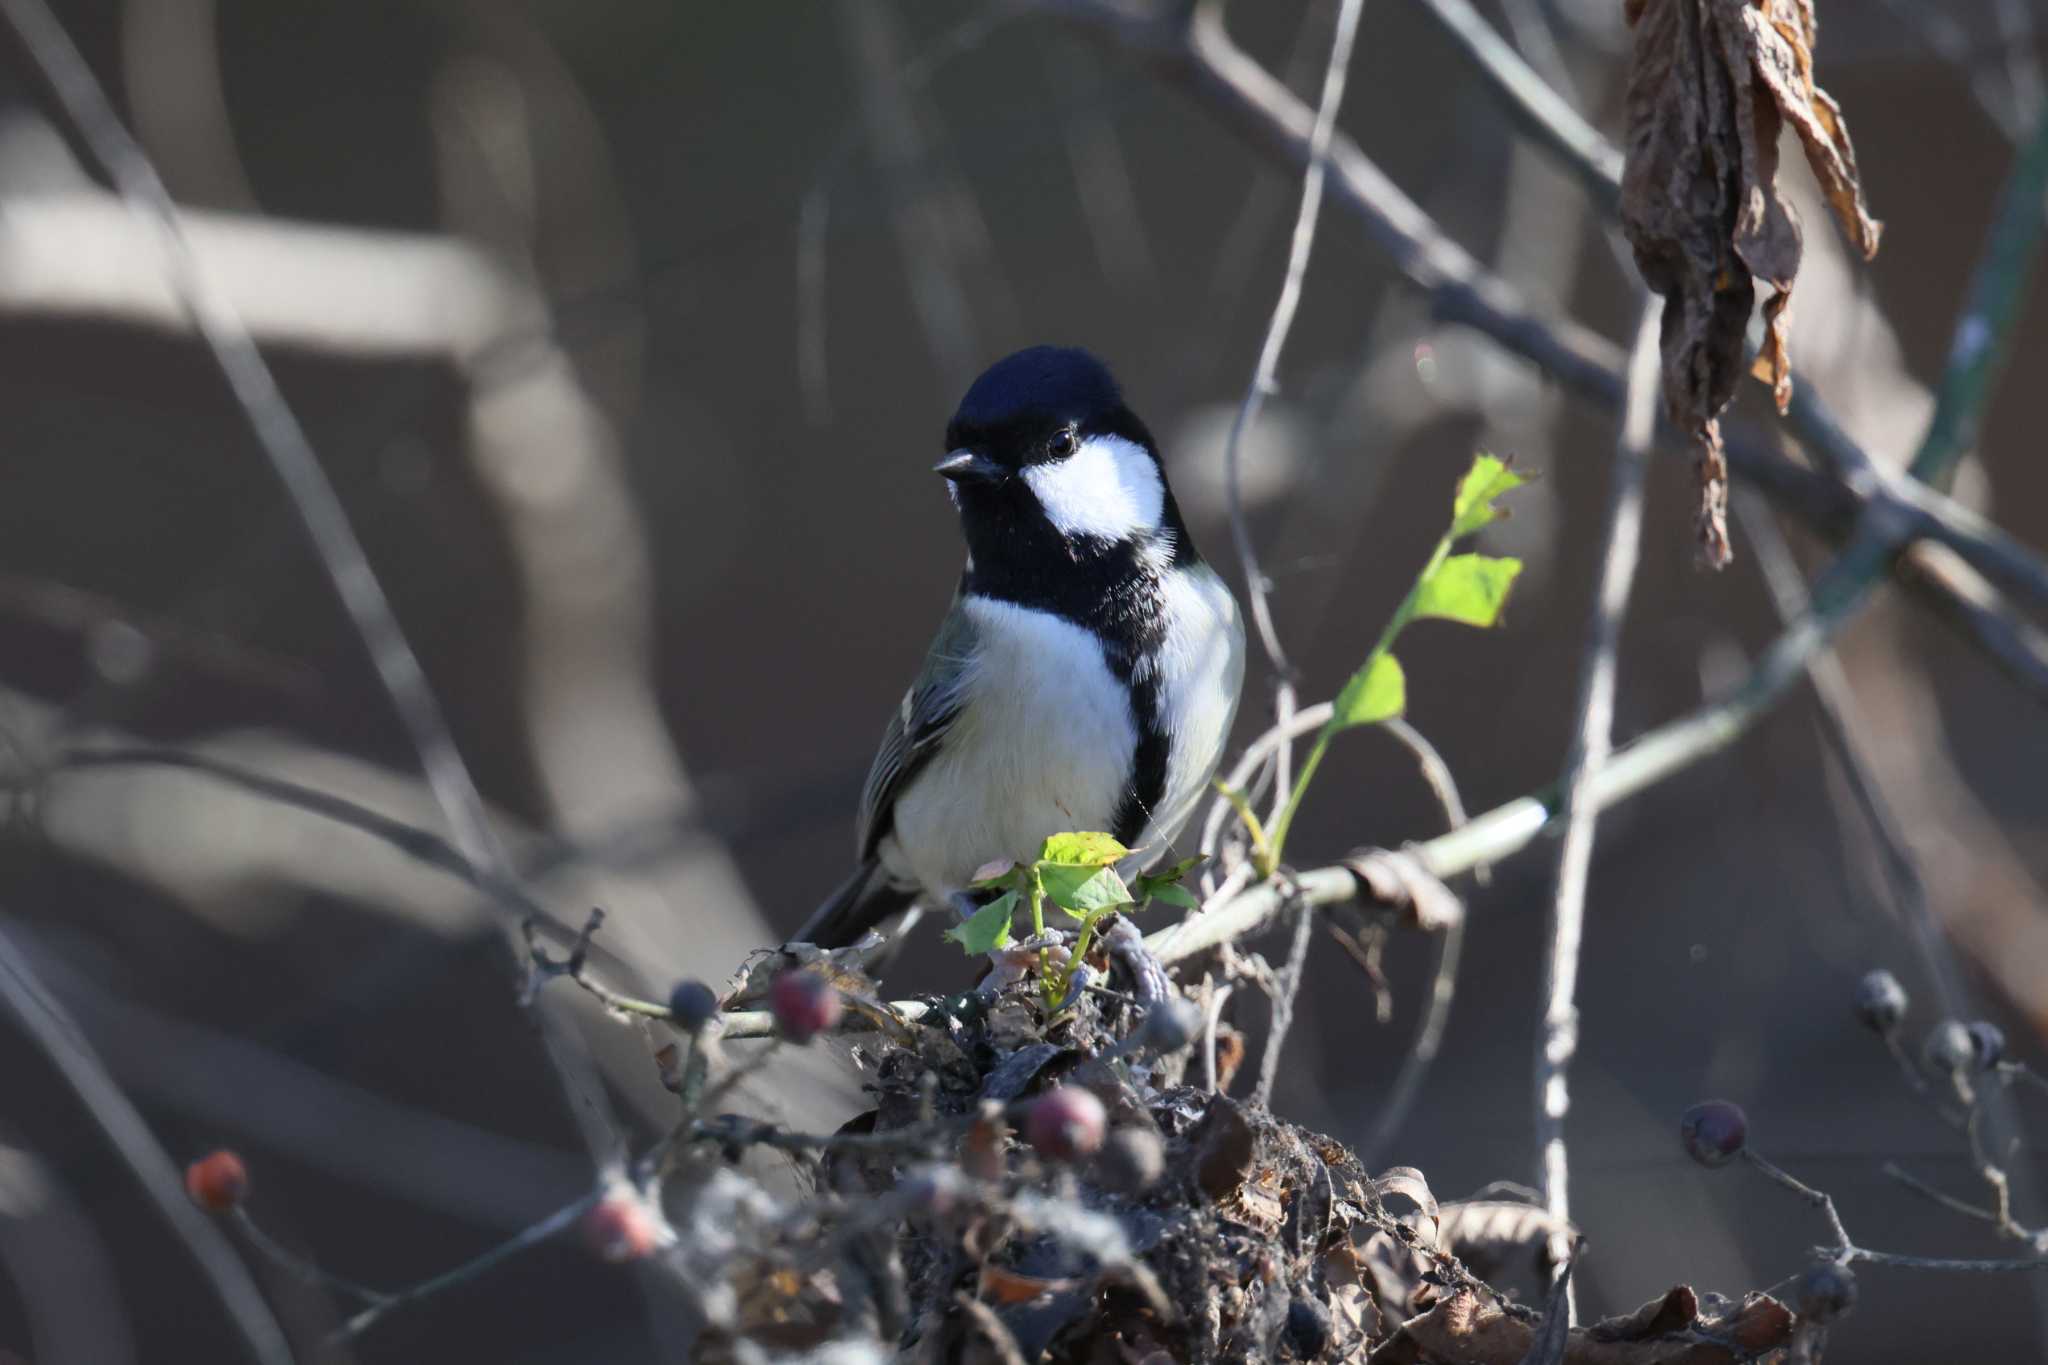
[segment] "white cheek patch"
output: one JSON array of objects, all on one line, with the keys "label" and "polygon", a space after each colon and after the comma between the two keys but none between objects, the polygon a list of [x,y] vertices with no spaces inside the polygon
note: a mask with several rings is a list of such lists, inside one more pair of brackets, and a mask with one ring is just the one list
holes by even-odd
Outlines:
[{"label": "white cheek patch", "polygon": [[1157,530],[1164,505],[1164,489],[1157,463],[1140,445],[1115,435],[1091,436],[1066,460],[1027,466],[1022,473],[1053,526],[1066,536],[1124,540],[1142,536]]}]

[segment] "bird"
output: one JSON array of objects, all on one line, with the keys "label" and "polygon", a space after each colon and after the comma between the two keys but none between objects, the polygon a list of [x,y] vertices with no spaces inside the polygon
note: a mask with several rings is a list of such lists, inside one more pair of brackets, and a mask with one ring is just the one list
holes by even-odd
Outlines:
[{"label": "bird", "polygon": [[863,788],[857,822],[857,867],[792,938],[827,948],[847,945],[914,903],[972,914],[977,874],[993,862],[1030,862],[1054,833],[1103,831],[1134,851],[1119,870],[1140,871],[1170,848],[1210,786],[1235,718],[1244,669],[1245,633],[1237,602],[1219,574],[1201,557],[1176,506],[1157,444],[1102,361],[1082,348],[1041,345],[995,362],[971,384],[948,423],[938,464],[967,545],[966,567],[916,677],[890,718]]}]

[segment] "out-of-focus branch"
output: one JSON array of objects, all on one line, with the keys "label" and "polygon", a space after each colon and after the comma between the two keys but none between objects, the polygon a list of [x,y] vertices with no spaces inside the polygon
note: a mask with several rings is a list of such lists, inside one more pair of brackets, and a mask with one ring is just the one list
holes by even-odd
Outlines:
[{"label": "out-of-focus branch", "polygon": [[[1619,407],[1623,394],[1620,355],[1611,343],[1573,322],[1541,318],[1510,288],[1459,247],[1349,139],[1338,134],[1330,146],[1331,198],[1354,215],[1410,281],[1423,290],[1440,318],[1472,327],[1544,369],[1563,386],[1608,408]],[[1778,454],[1754,433],[1730,433],[1730,465],[1823,532],[1840,537],[1869,506],[1909,525],[1899,544],[1924,536],[1946,544],[1994,583],[2048,609],[2048,565],[1995,528],[1935,492],[1884,476],[1806,387],[1796,390],[1793,417],[1798,432],[1815,455],[1848,476],[1844,483],[1822,478]],[[1101,0],[1039,0],[1043,9],[1078,21],[1142,56],[1277,160],[1293,166],[1306,163],[1313,122],[1313,112],[1232,42],[1213,6],[1137,14]],[[2015,675],[2048,698],[2048,658]],[[2004,623],[1992,619],[1983,627],[2009,650],[2015,641]],[[1947,600],[1975,632],[1982,614],[1977,607]]]},{"label": "out-of-focus branch", "polygon": [[1468,0],[1423,0],[1424,7],[1485,77],[1521,131],[1551,152],[1573,173],[1597,205],[1610,216],[1617,211],[1623,159],[1620,151],[1578,113],[1575,107],[1537,73]]}]

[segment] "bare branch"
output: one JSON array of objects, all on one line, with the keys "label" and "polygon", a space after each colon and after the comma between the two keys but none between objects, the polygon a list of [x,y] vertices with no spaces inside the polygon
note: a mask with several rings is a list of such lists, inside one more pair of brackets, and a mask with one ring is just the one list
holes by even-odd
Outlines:
[{"label": "bare branch", "polygon": [[[1624,419],[1616,448],[1603,540],[1605,547],[1582,657],[1574,741],[1560,783],[1559,818],[1565,827],[1556,870],[1545,971],[1545,1007],[1535,1055],[1535,1094],[1540,1184],[1549,1214],[1560,1226],[1569,1224],[1568,1159],[1564,1121],[1569,1108],[1567,1072],[1577,1045],[1576,987],[1589,871],[1598,813],[1586,796],[1611,754],[1620,637],[1640,556],[1644,484],[1655,425],[1660,355],[1657,338],[1663,305],[1654,299],[1644,304],[1631,356]],[[1570,1248],[1559,1238],[1553,1240],[1552,1262],[1568,1267]],[[1567,1289],[1565,1303],[1568,1317],[1576,1315],[1575,1300]]]}]

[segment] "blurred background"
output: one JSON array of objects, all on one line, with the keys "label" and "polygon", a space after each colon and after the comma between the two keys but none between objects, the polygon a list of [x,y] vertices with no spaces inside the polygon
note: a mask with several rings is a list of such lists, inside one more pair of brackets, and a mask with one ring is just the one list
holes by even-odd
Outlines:
[{"label": "blurred background", "polygon": [[[742,5],[646,0],[63,0],[57,10],[182,203],[198,253],[262,343],[357,527],[538,901],[570,926],[601,904],[606,979],[657,999],[682,975],[714,980],[797,924],[847,870],[860,779],[959,572],[958,532],[931,463],[964,383],[1013,347],[1081,343],[1106,357],[1161,440],[1198,543],[1241,586],[1223,515],[1221,451],[1279,284],[1300,181],[1118,46],[1033,11],[908,0]],[[588,1189],[590,1165],[510,981],[498,928],[464,883],[232,775],[247,770],[440,828],[403,733],[247,423],[165,288],[160,248],[118,205],[10,35],[0,95],[0,921],[178,1162],[222,1144],[247,1156],[264,1225],[339,1274],[395,1287],[463,1259]],[[1733,1294],[1793,1275],[1824,1231],[1808,1210],[1740,1172],[1696,1169],[1673,1140],[1678,1113],[1708,1095],[1739,1100],[1763,1152],[1834,1195],[1859,1243],[1934,1255],[2008,1254],[1988,1233],[1889,1180],[1885,1161],[1975,1201],[1968,1150],[1918,1102],[1848,1008],[1857,976],[1886,965],[1915,993],[1912,1046],[1939,1012],[1872,840],[1803,688],[1742,743],[1606,816],[1593,869],[1570,1128],[1583,1312],[1621,1312],[1681,1281]],[[1615,424],[1479,336],[1440,325],[1350,217],[1327,207],[1299,323],[1247,458],[1246,493],[1280,628],[1313,701],[1354,668],[1436,537],[1454,478],[1482,447],[1544,472],[1486,544],[1529,563],[1502,631],[1419,627],[1404,648],[1413,722],[1442,749],[1475,812],[1550,783],[1565,753]],[[1896,462],[1913,449],[2013,141],[2039,109],[2042,9],[2016,0],[1821,0],[1820,77],[1848,113],[1885,249],[1854,267],[1812,206],[1794,357],[1868,450]],[[2048,1048],[2048,718],[1962,638],[1894,593],[1864,613],[1841,644],[1872,772],[1906,828],[1970,1002],[2038,1066]],[[1382,1140],[1375,1127],[1429,982],[1429,945],[1394,938],[1389,1022],[1341,952],[1315,953],[1275,1107],[1453,1195],[1535,1175],[1529,1079],[1553,848],[1542,843],[1469,892],[1470,930],[1446,1046],[1409,1119]],[[12,1025],[0,1037],[0,1360],[234,1360],[240,1348],[174,1237],[38,1050]],[[1460,242],[1541,305],[1627,342],[1634,271],[1575,183],[1523,140],[1420,5],[1368,4],[1340,126]],[[1825,547],[1797,522],[1747,504],[1726,574],[1695,569],[1686,464],[1654,467],[1643,565],[1622,654],[1617,739],[1632,737],[1734,682],[1779,622],[1756,565],[1778,530],[1810,569]],[[675,1342],[623,1274],[562,1242],[375,1327],[345,1353],[361,1359],[663,1359]],[[2042,1359],[2048,1280],[1870,1272],[1834,1347],[1842,1360]],[[1437,833],[1442,817],[1401,748],[1367,731],[1339,743],[1290,846],[1302,864]],[[2048,545],[2037,383],[2048,370],[2048,290],[2037,281],[2005,385],[1957,492],[2026,544]],[[1613,134],[1626,41],[1618,0],[1504,0],[1483,7],[1521,53]],[[645,1036],[565,989],[548,1003],[593,1049],[628,1133],[652,1135],[670,1113]],[[1250,54],[1313,100],[1336,5],[1240,0],[1229,27]],[[858,1104],[849,1068],[822,1056],[758,1087],[800,1123],[832,1123]],[[336,1305],[258,1258],[251,1265],[294,1335],[317,1341]],[[960,989],[971,969],[928,929],[891,977],[898,991]],[[2038,1097],[2013,1162],[2023,1221],[2048,1219]],[[1239,738],[1268,723],[1274,679],[1253,668]],[[1736,412],[1769,423],[1760,386]]]}]

